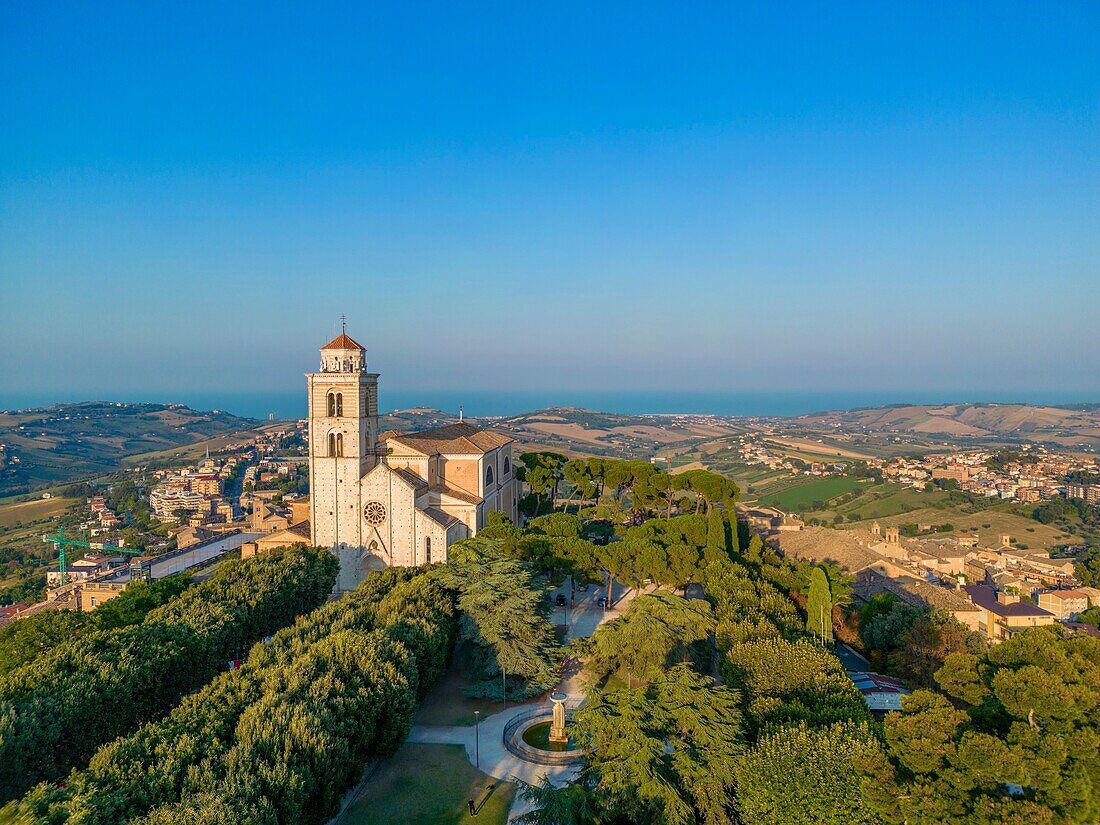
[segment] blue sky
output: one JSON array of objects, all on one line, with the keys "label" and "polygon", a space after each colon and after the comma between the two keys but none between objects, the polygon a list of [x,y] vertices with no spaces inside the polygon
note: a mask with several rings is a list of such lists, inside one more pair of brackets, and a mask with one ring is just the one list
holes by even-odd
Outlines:
[{"label": "blue sky", "polygon": [[296,389],[343,312],[390,388],[404,390],[596,390],[940,392],[974,397],[1033,392],[1100,401],[1100,6],[1095,3],[557,4],[3,4],[0,25],[0,394],[66,397]]}]

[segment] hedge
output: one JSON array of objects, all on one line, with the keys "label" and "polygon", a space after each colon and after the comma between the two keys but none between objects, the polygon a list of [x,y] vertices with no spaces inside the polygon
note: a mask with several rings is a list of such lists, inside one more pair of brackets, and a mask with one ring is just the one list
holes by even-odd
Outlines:
[{"label": "hedge", "polygon": [[140,625],[92,632],[63,644],[0,678],[0,802],[15,798],[40,781],[58,781],[74,766],[84,765],[100,746],[169,711],[185,694],[210,681],[254,642],[295,620],[295,616],[322,603],[332,588],[338,564],[327,551],[299,546],[252,559],[225,561],[210,579],[149,613]]},{"label": "hedge", "polygon": [[222,674],[198,693],[188,697],[166,717],[102,748],[84,771],[74,772],[63,789],[42,784],[25,799],[23,808],[41,819],[78,822],[92,825],[130,821],[151,812],[150,822],[221,815],[209,821],[300,822],[332,809],[343,790],[357,778],[364,762],[390,754],[406,736],[416,702],[446,669],[454,638],[455,620],[453,598],[414,570],[390,570],[371,575],[352,595],[324,605],[275,635],[269,643],[256,644],[239,670]]}]

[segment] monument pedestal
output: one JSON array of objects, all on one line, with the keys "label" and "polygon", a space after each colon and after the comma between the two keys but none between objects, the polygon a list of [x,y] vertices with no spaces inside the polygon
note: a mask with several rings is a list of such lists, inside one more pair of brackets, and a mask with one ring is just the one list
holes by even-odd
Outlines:
[{"label": "monument pedestal", "polygon": [[567,697],[565,693],[553,693],[550,697],[553,703],[552,718],[549,736],[549,741],[557,744],[568,744],[569,738],[565,730],[566,717],[565,712],[565,701]]}]

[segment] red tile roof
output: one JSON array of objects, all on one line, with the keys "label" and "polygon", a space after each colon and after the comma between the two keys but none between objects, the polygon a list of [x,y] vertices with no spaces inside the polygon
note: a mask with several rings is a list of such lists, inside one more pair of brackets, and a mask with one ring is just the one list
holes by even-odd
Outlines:
[{"label": "red tile roof", "polygon": [[1031,603],[1022,600],[1008,603],[1003,603],[997,600],[997,592],[991,587],[984,585],[972,585],[962,588],[970,597],[974,604],[1000,616],[1029,616],[1036,617],[1053,616],[1053,614]]},{"label": "red tile roof", "polygon": [[389,431],[380,436],[381,441],[393,441],[423,455],[457,454],[469,454],[480,455],[512,442],[512,439],[502,434],[487,430],[481,430],[465,421],[433,429],[409,433]]},{"label": "red tile roof", "polygon": [[321,348],[324,350],[331,350],[335,349],[340,350],[363,350],[365,348],[345,333],[341,333],[340,335]]}]

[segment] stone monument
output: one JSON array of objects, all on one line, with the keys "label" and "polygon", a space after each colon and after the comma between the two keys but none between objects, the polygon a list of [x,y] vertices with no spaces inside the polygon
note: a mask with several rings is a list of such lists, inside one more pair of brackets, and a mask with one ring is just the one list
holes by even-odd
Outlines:
[{"label": "stone monument", "polygon": [[550,698],[553,703],[552,719],[549,736],[549,742],[563,744],[568,743],[568,736],[565,730],[566,719],[565,706],[566,694],[562,692],[556,692],[551,694]]}]

